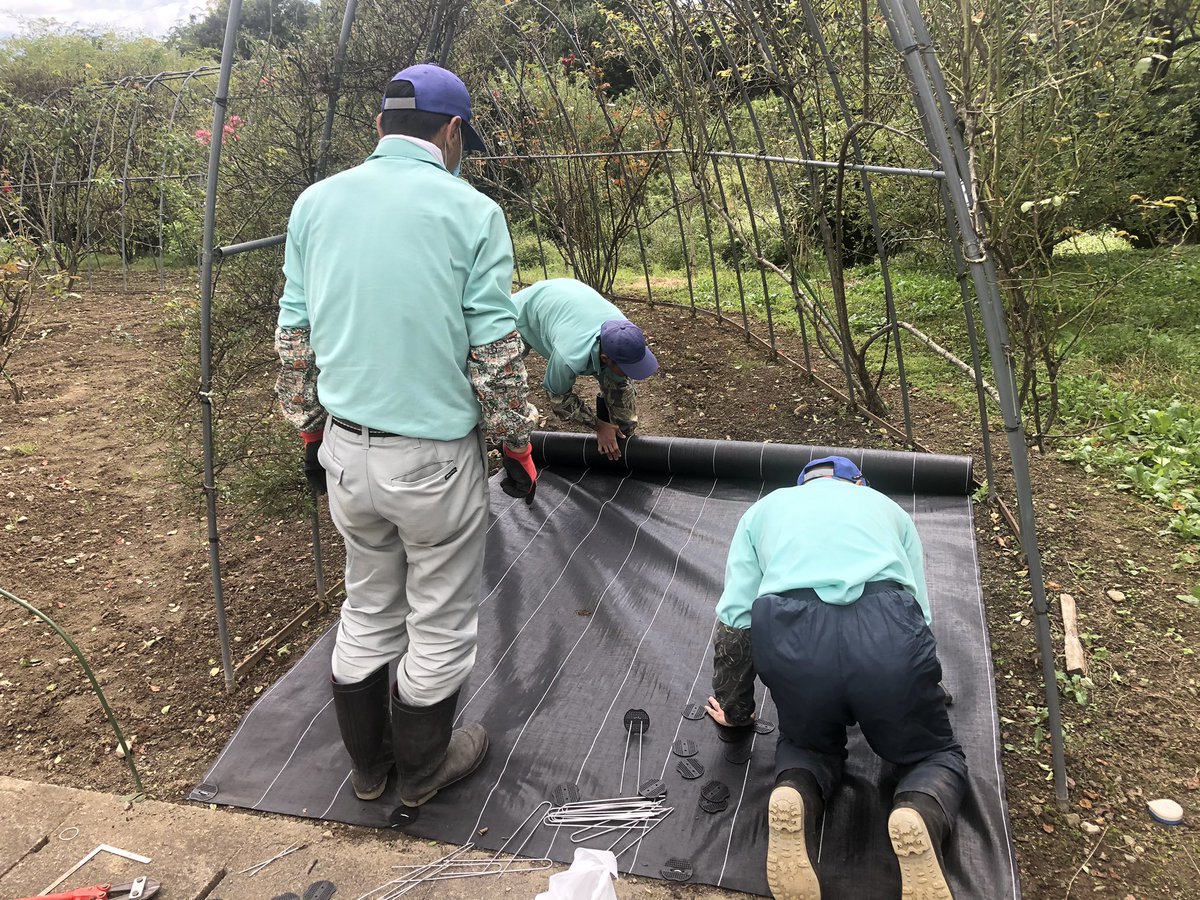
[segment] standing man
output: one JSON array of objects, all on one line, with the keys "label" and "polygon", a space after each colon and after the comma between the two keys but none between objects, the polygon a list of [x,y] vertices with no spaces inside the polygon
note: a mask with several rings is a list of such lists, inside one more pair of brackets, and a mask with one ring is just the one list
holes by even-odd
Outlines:
[{"label": "standing man", "polygon": [[[600,452],[614,461],[621,456],[618,440],[630,436],[637,425],[636,400],[633,382],[645,379],[657,372],[658,362],[647,346],[642,330],[623,316],[620,310],[589,286],[573,279],[546,279],[518,292],[512,297],[518,309],[518,329],[525,344],[547,360],[544,384],[554,412],[564,421],[595,429]],[[597,377],[600,389],[594,414],[574,391],[575,381],[584,374]]]},{"label": "standing man", "polygon": [[954,736],[946,709],[924,578],[922,548],[912,520],[896,503],[868,486],[856,465],[846,457],[832,456],[809,462],[795,487],[777,490],[750,507],[735,530],[727,562],[724,591],[718,605],[713,689],[707,709],[719,726],[747,727],[754,719],[754,674],[771,690],[779,715],[776,780],[769,807],[768,883],[776,900],[819,900],[822,893],[813,862],[817,823],[841,778],[846,755],[847,726],[858,722],[872,750],[901,770],[887,827],[899,864],[905,900],[952,900],[940,856],[967,787],[965,755]]},{"label": "standing man", "polygon": [[484,436],[502,444],[506,492],[532,503],[536,479],[528,438],[536,411],[530,405],[511,289],[511,243],[500,207],[456,176],[465,150],[484,148],[472,126],[469,94],[458,76],[435,65],[416,65],[399,72],[387,87],[376,124],[380,144],[363,164],[308,187],[298,199],[290,215],[276,343],[283,367],[276,389],[287,417],[304,435],[306,475],[316,491],[328,490],[331,517],[346,543],[345,595],[332,661],[332,691],[342,738],[352,761],[352,787],[361,800],[381,796],[392,764],[387,748],[390,662],[399,658],[395,687],[390,690],[391,738],[402,803],[418,807],[447,785],[473,772],[486,754],[488,736],[479,723],[452,730],[459,690],[474,665],[488,501]]}]

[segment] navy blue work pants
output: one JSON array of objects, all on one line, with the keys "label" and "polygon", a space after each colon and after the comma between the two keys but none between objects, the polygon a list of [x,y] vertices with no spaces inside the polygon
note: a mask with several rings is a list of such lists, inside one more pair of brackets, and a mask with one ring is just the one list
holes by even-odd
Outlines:
[{"label": "navy blue work pants", "polygon": [[847,605],[827,604],[809,589],[762,595],[753,604],[751,634],[753,661],[758,676],[770,690],[778,710],[780,731],[775,772],[799,767],[813,773],[827,802],[840,782],[846,757],[847,727],[857,722],[873,752],[899,768],[896,792],[919,791],[935,797],[952,823],[966,791],[966,760],[960,744],[955,740],[940,686],[941,672],[934,638],[915,599],[893,582],[872,582],[859,600]]}]

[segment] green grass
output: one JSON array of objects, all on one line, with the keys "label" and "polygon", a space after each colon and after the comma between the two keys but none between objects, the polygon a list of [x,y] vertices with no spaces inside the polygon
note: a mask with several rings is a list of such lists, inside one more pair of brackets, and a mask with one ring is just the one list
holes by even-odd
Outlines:
[{"label": "green grass", "polygon": [[[1051,272],[1037,283],[1032,299],[1041,314],[1061,324],[1061,341],[1071,346],[1060,374],[1061,419],[1059,445],[1063,456],[1089,469],[1110,471],[1117,485],[1163,505],[1165,527],[1190,540],[1200,540],[1200,415],[1200,247],[1192,246],[1136,251],[1120,240],[1100,235],[1081,235],[1056,251]],[[744,308],[753,331],[766,336],[766,295],[769,299],[776,331],[800,331],[790,284],[772,272],[764,278],[753,269],[738,273],[725,264],[718,265],[715,279],[706,259],[692,273],[691,287],[683,270],[653,265],[650,279],[654,300],[715,309],[740,320]],[[912,324],[967,363],[971,361],[962,296],[952,272],[915,255],[894,258],[890,267],[897,318]],[[908,383],[913,387],[974,414],[977,402],[971,381],[908,334],[902,336]],[[851,325],[859,343],[886,322],[885,286],[877,265],[847,271],[847,296]],[[646,296],[646,276],[640,266],[621,268],[613,287],[616,294]],[[804,275],[805,290],[831,311],[833,292],[824,269]],[[550,277],[572,274],[547,242]],[[876,372],[882,362],[886,341],[880,338],[868,353]],[[533,244],[535,267],[525,280],[543,277]],[[991,362],[982,346],[985,377],[992,381]],[[894,356],[888,357],[888,380],[895,380]],[[528,257],[530,236],[521,239]],[[636,247],[624,259],[638,260]]]}]

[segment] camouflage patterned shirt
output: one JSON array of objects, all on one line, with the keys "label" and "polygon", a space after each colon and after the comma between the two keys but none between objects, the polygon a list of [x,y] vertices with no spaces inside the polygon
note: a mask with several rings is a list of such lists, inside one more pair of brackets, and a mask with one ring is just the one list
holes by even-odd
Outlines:
[{"label": "camouflage patterned shirt", "polygon": [[[513,331],[501,339],[483,346],[471,348],[467,364],[468,374],[481,407],[481,423],[488,441],[506,443],[515,450],[523,449],[537,420],[537,410],[527,399],[527,385],[522,343],[517,332]],[[313,433],[323,430],[328,415],[319,400],[318,387],[319,370],[310,343],[310,328],[278,328],[276,332],[276,349],[281,361],[281,370],[276,383],[276,393],[286,419],[301,432]]]}]

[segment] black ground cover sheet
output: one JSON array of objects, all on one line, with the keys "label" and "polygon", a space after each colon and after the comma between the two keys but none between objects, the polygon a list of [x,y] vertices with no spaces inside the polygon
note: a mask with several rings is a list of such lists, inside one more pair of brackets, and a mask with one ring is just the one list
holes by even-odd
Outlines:
[{"label": "black ground cover sheet", "polygon": [[[561,783],[576,784],[583,799],[633,795],[644,781],[662,779],[675,812],[618,858],[622,871],[659,878],[669,859],[690,861],[691,880],[765,895],[766,812],[777,733],[757,734],[744,745],[723,743],[709,720],[692,718],[710,693],[712,635],[728,543],[744,509],[774,487],[791,484],[806,461],[836,451],[857,461],[873,486],[886,492],[913,516],[923,541],[935,632],[947,686],[956,698],[950,715],[969,762],[971,787],[946,858],[956,900],[1020,897],[1005,803],[991,657],[980,588],[968,487],[971,462],[962,457],[661,438],[633,438],[620,465],[601,459],[590,436],[537,434],[534,443],[542,472],[533,506],[506,497],[493,478],[477,664],[460,697],[460,719],[483,721],[491,737],[490,755],[476,774],[431,800],[405,831],[423,837],[497,850]],[[362,825],[385,826],[397,802],[393,787],[375,802],[358,802],[348,784],[349,764],[339,739],[329,685],[330,631],[253,706],[190,799]],[[828,806],[820,837],[819,874],[828,898],[899,898],[899,874],[885,830],[894,775],[873,755],[855,727],[844,785]],[[536,827],[540,811],[507,847],[569,863],[575,849],[569,828]],[[673,747],[680,740],[694,741],[703,776],[685,780]],[[710,814],[697,804],[709,781],[721,781],[730,791],[726,808]],[[628,709],[645,709],[650,721],[640,741],[622,725]],[[760,717],[775,722],[775,707],[759,685]],[[587,841],[585,845],[609,849],[617,833]]]}]

